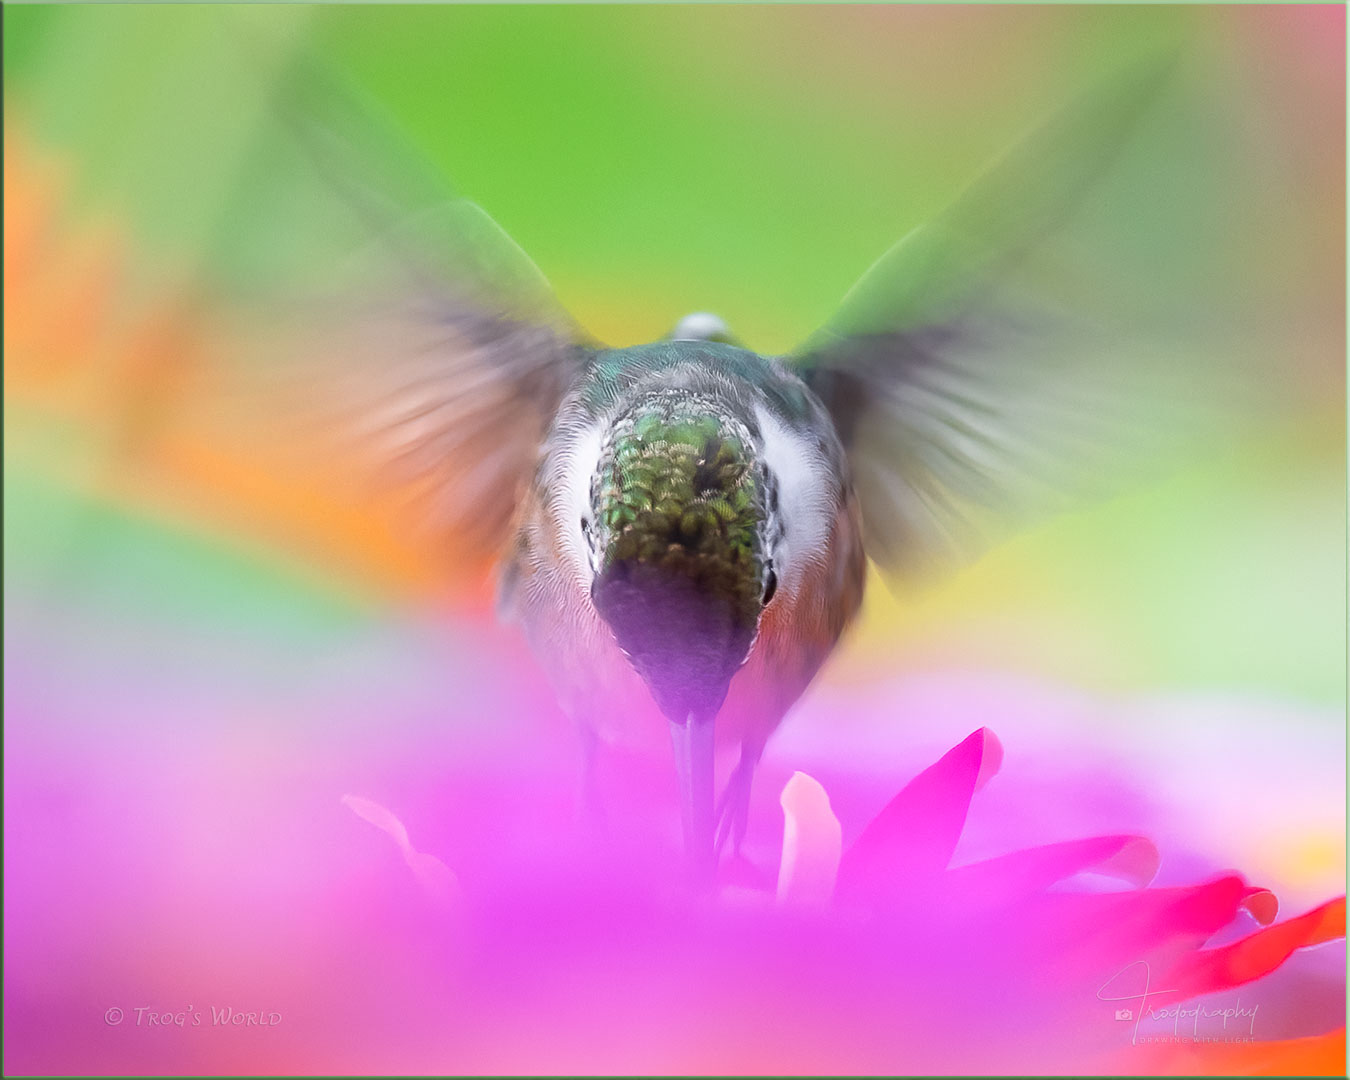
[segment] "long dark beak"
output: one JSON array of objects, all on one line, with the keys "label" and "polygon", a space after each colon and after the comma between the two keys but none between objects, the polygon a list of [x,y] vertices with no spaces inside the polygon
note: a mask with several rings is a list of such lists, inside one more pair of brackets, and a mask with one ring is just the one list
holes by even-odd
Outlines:
[{"label": "long dark beak", "polygon": [[711,717],[701,717],[692,713],[682,722],[671,720],[670,727],[680,794],[681,815],[686,853],[695,876],[701,879],[710,878],[715,870],[714,837],[714,722]]}]

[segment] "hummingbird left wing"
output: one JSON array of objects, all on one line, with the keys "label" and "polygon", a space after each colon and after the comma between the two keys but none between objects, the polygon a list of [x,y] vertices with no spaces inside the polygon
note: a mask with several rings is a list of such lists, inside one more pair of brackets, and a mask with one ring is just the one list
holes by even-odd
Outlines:
[{"label": "hummingbird left wing", "polygon": [[[1124,279],[1112,252],[1094,253],[1070,227],[1087,194],[1107,179],[1144,113],[1172,73],[1172,57],[1132,65],[1046,124],[972,185],[945,213],[910,233],[880,259],[845,298],[835,317],[792,358],[795,368],[825,403],[844,442],[861,505],[868,553],[886,570],[900,575],[926,575],[966,565],[1019,524],[1093,496],[1109,493],[1203,430],[1230,375],[1216,359],[1217,336],[1202,315],[1176,317],[1176,305],[1133,303],[1157,288]],[[1181,241],[1147,254],[1162,278]],[[1119,207],[1107,205],[1108,225],[1126,233],[1147,216],[1125,220]]]},{"label": "hummingbird left wing", "polygon": [[[401,525],[450,559],[483,561],[499,552],[557,406],[588,358],[592,343],[562,309],[540,270],[478,205],[453,195],[436,173],[319,66],[301,55],[274,97],[284,153],[290,154],[295,192],[326,204],[358,244],[358,254],[315,268],[277,310],[286,356],[275,365],[289,391],[281,396],[293,416],[319,421],[306,427],[350,465],[372,496],[399,503]],[[273,162],[268,176],[285,184],[289,176]]]},{"label": "hummingbird left wing", "polygon": [[586,356],[585,337],[563,311],[536,267],[480,209],[461,199],[391,118],[321,58],[334,47],[314,6],[144,5],[46,11],[21,81],[6,76],[5,265],[25,272],[5,275],[6,400],[110,436],[50,442],[65,471],[153,504],[190,527],[212,526],[370,596],[454,596],[457,602],[490,603],[484,565],[497,547],[556,404]]},{"label": "hummingbird left wing", "polygon": [[309,409],[350,453],[377,495],[393,495],[404,504],[406,525],[461,556],[490,557],[502,548],[521,492],[531,477],[544,437],[562,399],[590,355],[587,341],[555,306],[542,277],[525,256],[478,206],[462,199],[416,218],[389,240],[399,257],[391,260],[383,243],[350,274],[349,281],[307,309],[303,320],[312,335],[303,347],[302,392],[310,397]]}]

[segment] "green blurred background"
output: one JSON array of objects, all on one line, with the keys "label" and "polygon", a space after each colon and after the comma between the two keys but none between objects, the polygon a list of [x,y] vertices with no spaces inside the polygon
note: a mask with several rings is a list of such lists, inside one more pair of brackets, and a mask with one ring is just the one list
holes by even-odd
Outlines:
[{"label": "green blurred background", "polygon": [[[260,8],[9,6],[4,10],[6,118],[61,164],[64,228],[113,228],[133,254],[121,285],[133,308],[167,282],[202,281],[225,292],[315,259],[289,238],[310,235],[265,188],[270,151],[263,90],[292,49],[309,49],[338,73],[458,191],[480,202],[539,264],[568,310],[599,338],[618,344],[655,339],[689,310],[716,310],[747,343],[765,352],[787,350],[821,324],[862,270],[1048,112],[1130,57],[1165,42],[1186,42],[1194,113],[1161,118],[1139,153],[1175,166],[1177,199],[1140,234],[1128,229],[1130,188],[1120,190],[1109,259],[1128,281],[1143,266],[1157,291],[1195,255],[1188,230],[1223,242],[1205,251],[1216,310],[1257,310],[1291,399],[1246,441],[1158,487],[1054,521],[1000,550],[948,587],[896,599],[875,581],[862,631],[827,677],[839,681],[886,677],[913,665],[995,666],[1109,687],[1219,686],[1336,705],[1345,694],[1344,305],[1344,15],[1340,9],[1172,7],[462,6]],[[6,579],[21,592],[39,579],[91,590],[110,606],[147,613],[163,602],[185,621],[249,626],[249,639],[300,643],[299,624],[323,633],[369,605],[359,583],[331,581],[239,529],[141,511],[57,480],[47,463],[83,436],[7,379]],[[228,23],[249,26],[260,44],[249,69],[221,49]],[[61,538],[77,531],[82,551],[119,573],[72,573]],[[1173,232],[1173,259],[1150,263],[1159,228]]]}]

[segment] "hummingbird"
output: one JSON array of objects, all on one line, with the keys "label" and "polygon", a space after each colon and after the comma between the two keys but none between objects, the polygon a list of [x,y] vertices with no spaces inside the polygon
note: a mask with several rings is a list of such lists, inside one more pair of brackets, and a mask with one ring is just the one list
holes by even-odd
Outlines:
[{"label": "hummingbird", "polygon": [[521,625],[570,714],[601,739],[621,739],[631,725],[669,724],[680,783],[682,818],[688,854],[705,866],[714,855],[714,732],[740,740],[741,756],[723,797],[718,841],[744,837],[751,776],[769,736],[818,671],[861,606],[866,566],[860,514],[843,444],[824,404],[788,365],[731,343],[721,321],[702,315],[685,318],[667,341],[591,354],[560,406],[520,505],[500,580],[501,610]]},{"label": "hummingbird", "polygon": [[[906,235],[866,272],[822,329],[788,355],[764,355],[737,340],[722,320],[704,311],[686,316],[658,342],[611,348],[590,337],[562,310],[539,269],[477,205],[459,198],[397,232],[400,272],[378,289],[367,278],[332,311],[339,347],[360,387],[364,429],[384,466],[416,490],[426,520],[497,560],[499,614],[521,628],[592,760],[597,747],[668,729],[678,778],[682,830],[690,862],[706,872],[745,839],[753,774],[769,739],[859,616],[870,561],[895,579],[965,566],[1029,512],[1056,508],[1110,472],[1111,448],[1129,458],[1153,440],[1139,422],[1155,415],[1134,392],[1171,365],[1143,360],[1142,331],[1091,318],[1019,287],[1018,273],[1114,161],[1160,82],[1157,63],[1128,67],[1050,119],[974,181],[946,210]],[[720,795],[715,789],[715,747],[739,744],[740,756]]]}]

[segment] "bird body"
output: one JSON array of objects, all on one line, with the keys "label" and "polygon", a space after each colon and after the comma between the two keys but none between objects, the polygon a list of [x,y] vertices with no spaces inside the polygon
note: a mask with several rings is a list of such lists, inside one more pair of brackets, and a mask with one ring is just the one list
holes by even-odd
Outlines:
[{"label": "bird body", "polygon": [[[521,625],[567,712],[605,741],[640,746],[664,735],[667,718],[593,598],[592,589],[602,556],[596,540],[603,523],[594,520],[599,470],[617,430],[645,418],[659,436],[671,430],[658,419],[682,421],[694,469],[710,467],[704,450],[720,446],[732,472],[755,474],[758,496],[747,515],[749,527],[764,537],[763,563],[755,576],[758,591],[772,574],[772,594],[750,626],[751,640],[740,656],[704,658],[703,667],[731,666],[724,699],[713,702],[718,740],[760,747],[809,683],[860,607],[865,571],[859,514],[842,447],[827,412],[806,385],[780,362],[731,345],[697,340],[663,342],[596,353],[566,396],[541,450],[538,466],[524,496],[500,580],[501,613]],[[729,561],[705,535],[727,533],[736,523],[720,489],[692,486],[644,507],[618,507],[616,543],[646,541],[653,557],[711,554],[714,570]],[[690,639],[671,643],[672,662],[697,669],[710,627],[699,625],[697,610],[672,632]],[[712,591],[735,587],[735,572],[704,574],[699,583]],[[658,438],[647,462],[668,465],[679,450]],[[640,484],[643,473],[636,468],[609,482]],[[733,459],[720,435],[741,443]]]}]

